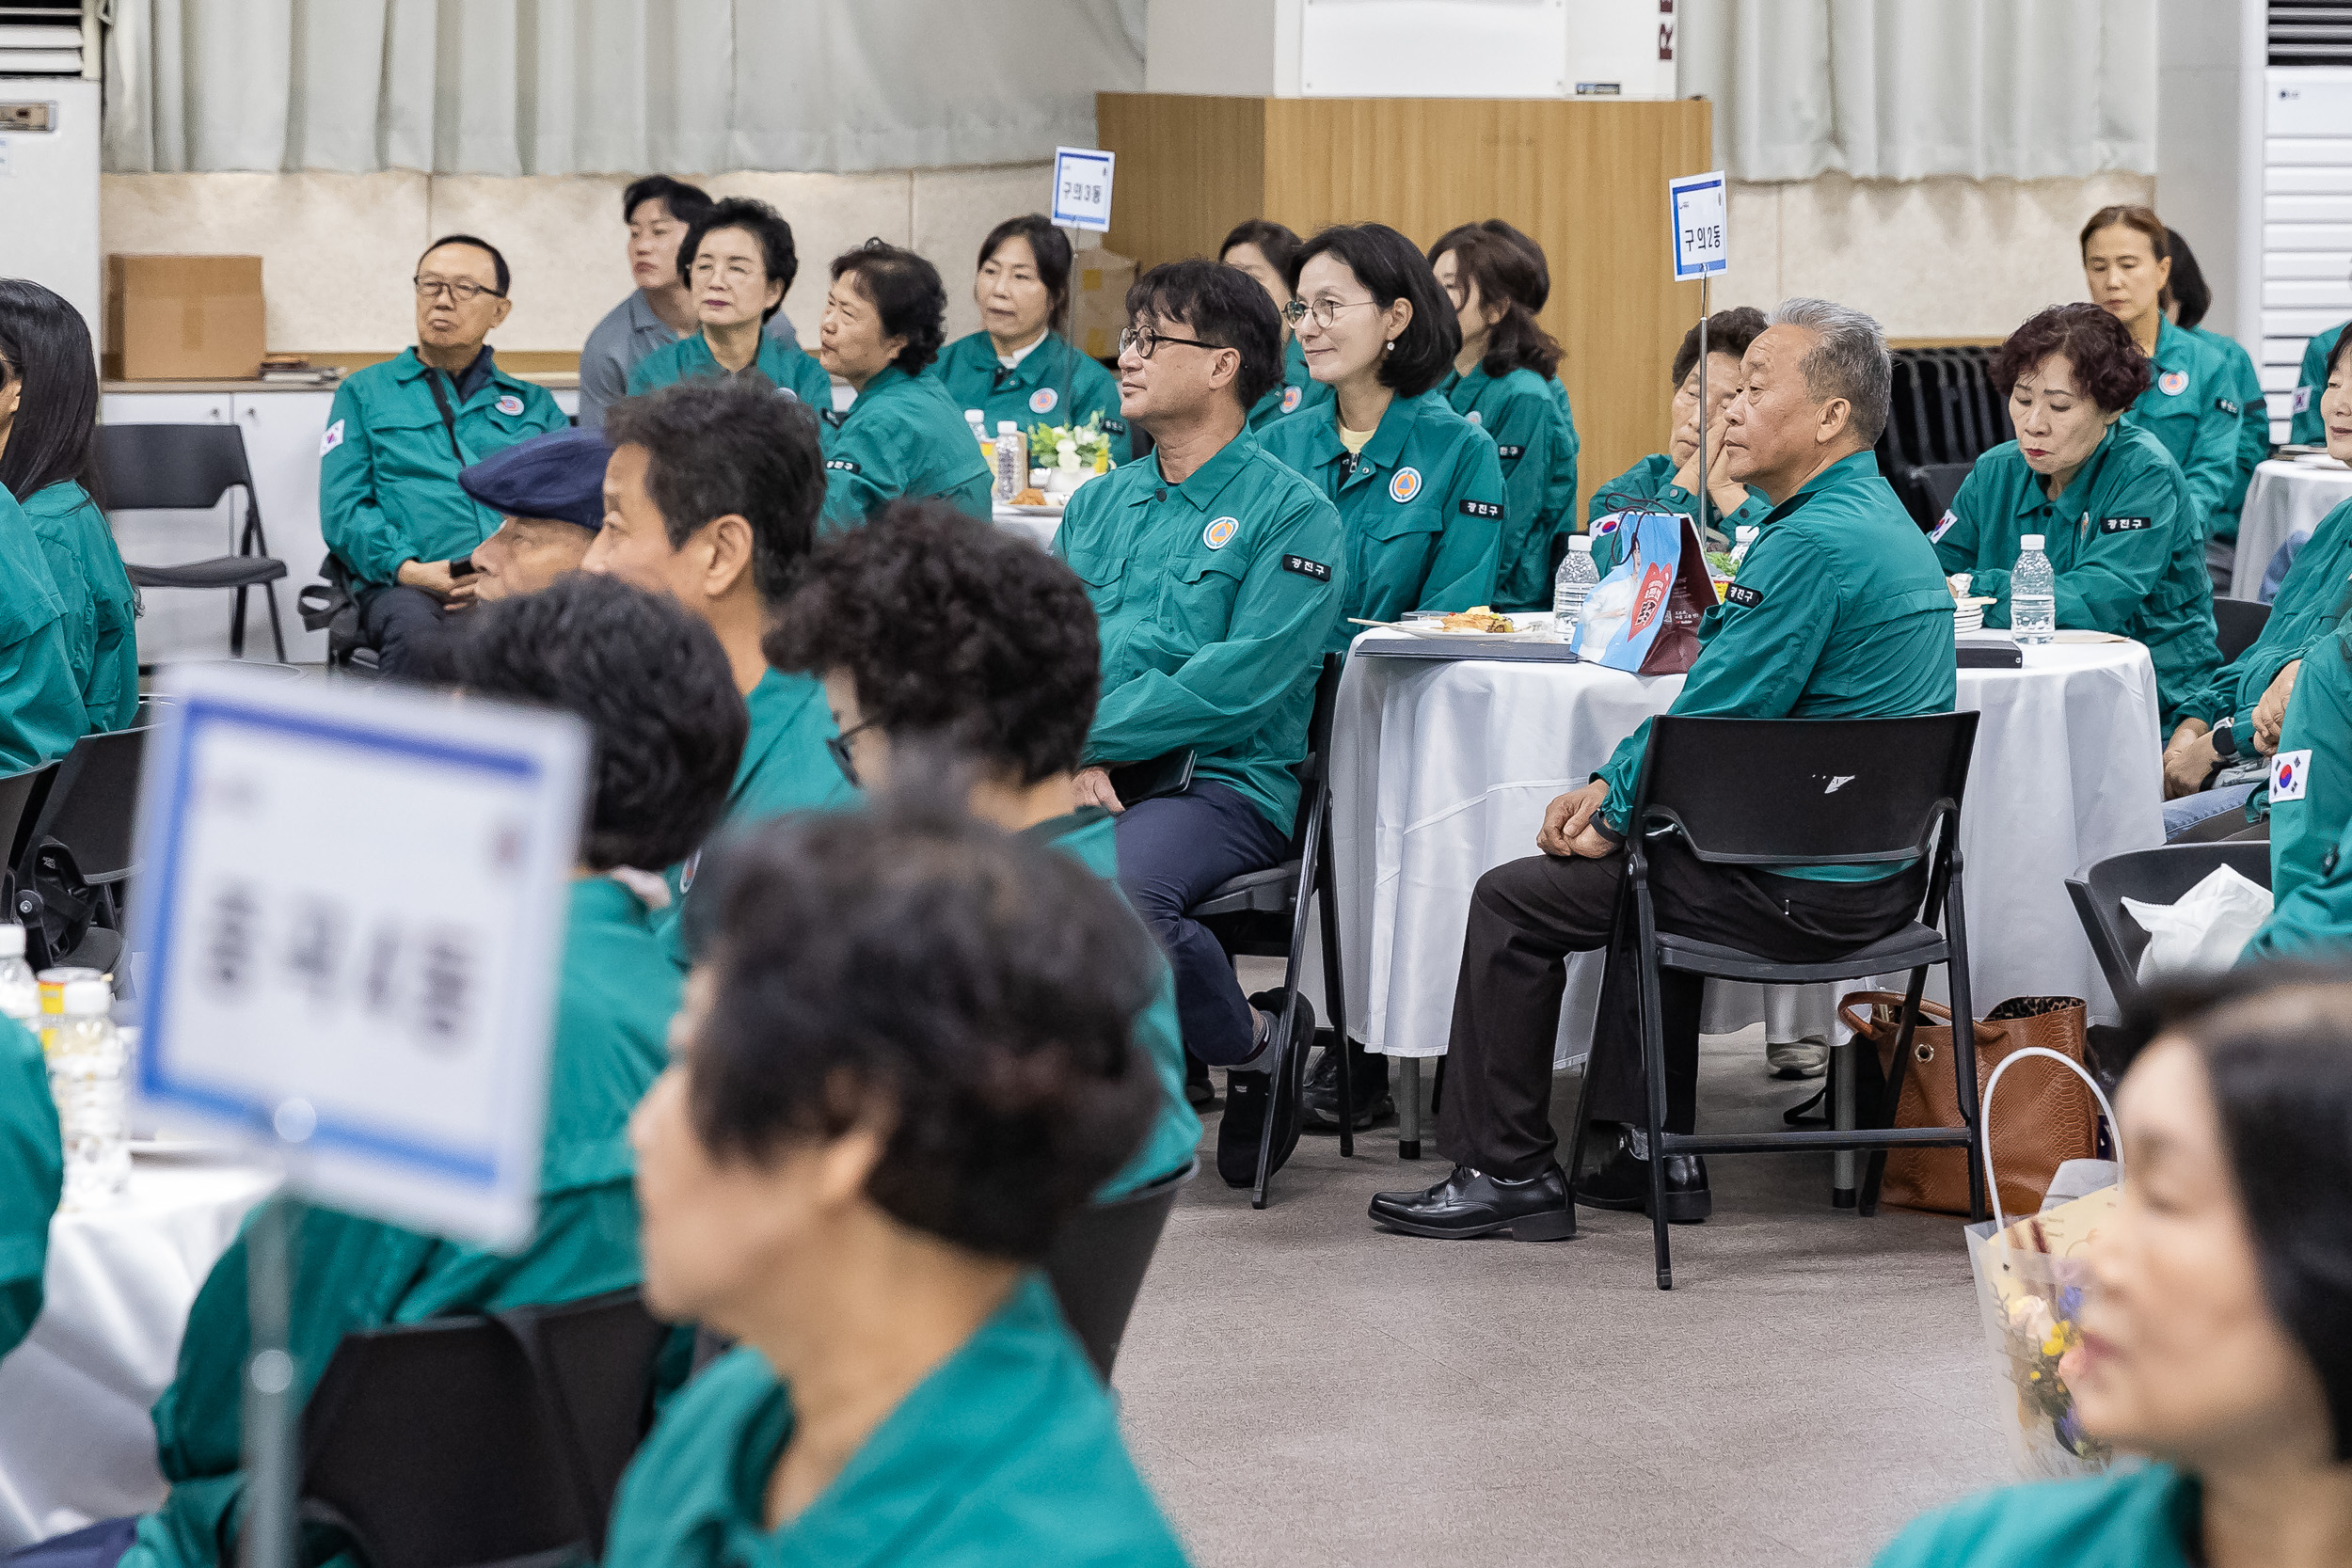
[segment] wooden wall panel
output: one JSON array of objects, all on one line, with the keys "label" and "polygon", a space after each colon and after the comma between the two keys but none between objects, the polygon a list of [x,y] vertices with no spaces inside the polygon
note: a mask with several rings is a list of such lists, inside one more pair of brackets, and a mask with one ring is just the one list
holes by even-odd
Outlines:
[{"label": "wooden wall panel", "polygon": [[1098,93],[1098,144],[1118,153],[1111,229],[1104,242],[1113,252],[1136,259],[1140,268],[1194,256],[1213,256],[1216,244],[1239,222],[1263,214],[1266,100],[1252,98]]}]

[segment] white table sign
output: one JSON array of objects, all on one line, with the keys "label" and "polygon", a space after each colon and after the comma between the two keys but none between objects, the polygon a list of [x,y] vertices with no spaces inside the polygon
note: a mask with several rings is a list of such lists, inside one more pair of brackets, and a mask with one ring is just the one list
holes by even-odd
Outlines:
[{"label": "white table sign", "polygon": [[571,717],[344,683],[280,683],[229,665],[167,671],[163,725],[148,745],[140,804],[138,947],[148,958],[136,1099],[167,1124],[269,1148],[293,1148],[288,1184],[321,1202],[499,1248],[520,1247],[533,1229],[556,975],[583,809],[587,736]]},{"label": "white table sign", "polygon": [[1097,231],[1109,230],[1115,154],[1105,150],[1062,147],[1057,149],[1053,177],[1052,221],[1056,226]]},{"label": "white table sign", "polygon": [[1669,190],[1674,239],[1674,275],[1677,281],[1688,281],[1721,274],[1728,265],[1726,187],[1722,170],[1670,180]]}]

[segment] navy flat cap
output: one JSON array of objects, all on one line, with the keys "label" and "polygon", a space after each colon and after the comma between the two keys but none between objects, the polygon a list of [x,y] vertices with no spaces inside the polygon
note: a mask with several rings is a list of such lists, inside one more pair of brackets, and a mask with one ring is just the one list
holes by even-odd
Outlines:
[{"label": "navy flat cap", "polygon": [[458,480],[465,492],[478,502],[504,515],[562,520],[593,531],[600,528],[603,515],[602,483],[612,449],[598,429],[574,427],[533,436],[461,470]]}]

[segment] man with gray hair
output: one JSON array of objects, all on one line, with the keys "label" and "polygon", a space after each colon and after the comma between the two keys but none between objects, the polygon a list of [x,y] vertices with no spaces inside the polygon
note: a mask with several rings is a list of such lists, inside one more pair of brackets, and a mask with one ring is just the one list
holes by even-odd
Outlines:
[{"label": "man with gray hair", "polygon": [[[1882,332],[1868,315],[1824,301],[1788,301],[1744,355],[1738,389],[1723,414],[1728,471],[1773,502],[1670,713],[1742,718],[1868,718],[1950,711],[1957,692],[1952,603],[1933,550],[1879,473],[1871,450],[1887,418],[1891,367]],[[1646,721],[1587,784],[1550,802],[1533,856],[1488,870],[1473,894],[1456,993],[1438,1138],[1455,1168],[1436,1187],[1375,1195],[1372,1218],[1408,1234],[1448,1239],[1508,1231],[1519,1240],[1558,1240],[1575,1230],[1549,1117],[1551,1069],[1567,956],[1610,944],[1625,862],[1620,851],[1648,733]],[[1831,957],[1893,934],[1917,913],[1926,868],[1803,866],[1766,871],[1701,863],[1677,838],[1662,838],[1649,856],[1651,889],[1659,928],[1793,963]],[[1649,1205],[1645,1084],[1635,1013],[1638,970],[1628,943],[1611,949],[1588,1068],[1598,1165],[1576,1184],[1579,1202],[1637,1211]],[[1701,979],[1669,970],[1661,974],[1667,1130],[1693,1131]],[[1670,1156],[1664,1175],[1668,1219],[1695,1222],[1711,1207],[1704,1164],[1697,1156]]]}]

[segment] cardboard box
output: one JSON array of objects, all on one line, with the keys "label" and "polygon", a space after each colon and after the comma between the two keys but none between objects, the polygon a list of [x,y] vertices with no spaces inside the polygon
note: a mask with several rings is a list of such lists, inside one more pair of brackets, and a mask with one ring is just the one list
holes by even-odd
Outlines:
[{"label": "cardboard box", "polygon": [[1075,274],[1073,340],[1084,355],[1104,360],[1117,356],[1119,334],[1126,325],[1124,297],[1137,277],[1136,261],[1096,247],[1076,251],[1073,261]]},{"label": "cardboard box", "polygon": [[103,374],[112,380],[250,379],[258,376],[265,343],[262,259],[257,256],[111,255],[107,258]]}]

